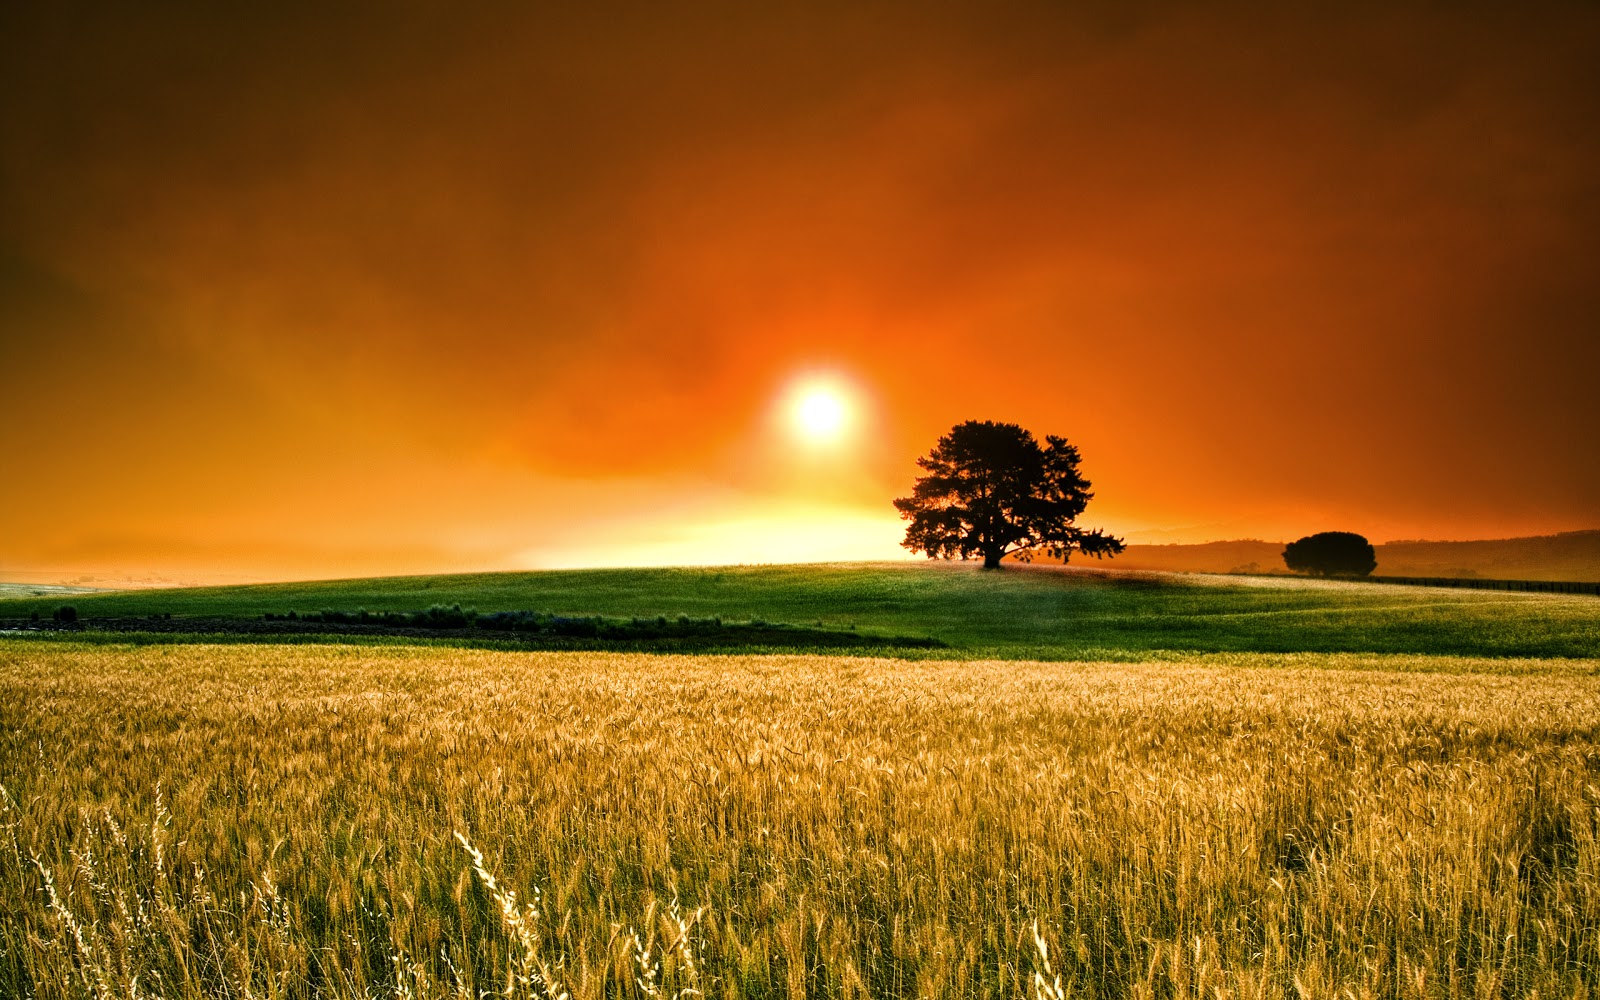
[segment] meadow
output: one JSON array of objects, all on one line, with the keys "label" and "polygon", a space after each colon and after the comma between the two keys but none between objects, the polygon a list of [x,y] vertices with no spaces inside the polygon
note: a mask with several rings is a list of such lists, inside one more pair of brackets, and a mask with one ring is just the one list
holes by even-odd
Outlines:
[{"label": "meadow", "polygon": [[240,614],[322,607],[410,609],[441,601],[605,614],[712,613],[928,634],[952,645],[905,656],[525,652],[428,642],[248,644],[69,634],[0,640],[0,997],[572,997],[1352,998],[1589,997],[1600,987],[1600,599],[1412,590],[1352,584],[1227,582],[930,567],[771,567],[767,569],[504,575],[73,597],[83,614]]},{"label": "meadow", "polygon": [[935,638],[949,648],[917,655],[969,658],[1075,659],[1142,658],[1162,651],[1235,652],[1375,652],[1485,656],[1583,657],[1600,655],[1600,601],[1593,597],[1447,590],[1284,578],[1202,577],[1017,567],[988,574],[969,565],[907,563],[530,572],[355,580],[0,600],[0,619],[43,615],[68,602],[84,616],[258,616],[294,611],[418,611],[435,604],[460,604],[484,613],[523,610],[579,615],[706,617],[853,628],[872,634]]}]

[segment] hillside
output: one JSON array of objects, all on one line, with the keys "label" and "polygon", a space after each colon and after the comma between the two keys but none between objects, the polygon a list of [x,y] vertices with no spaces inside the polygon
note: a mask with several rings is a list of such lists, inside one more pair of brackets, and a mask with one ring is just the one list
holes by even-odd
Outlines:
[{"label": "hillside", "polygon": [[[1191,577],[1072,568],[1020,567],[990,574],[971,564],[867,563],[707,568],[559,571],[355,580],[239,587],[133,591],[75,596],[71,602],[83,619],[161,615],[194,619],[195,631],[206,631],[205,616],[260,619],[266,613],[413,611],[456,604],[485,613],[526,610],[565,615],[719,618],[731,622],[770,622],[937,640],[948,647],[918,652],[926,656],[1064,659],[1140,656],[1155,650],[1202,652],[1339,652],[1588,657],[1600,654],[1600,599],[1415,588],[1297,578]],[[0,627],[26,628],[33,612],[48,618],[61,599],[0,599]]]},{"label": "hillside", "polygon": [[[1476,541],[1395,541],[1377,545],[1378,576],[1467,577],[1529,580],[1600,581],[1600,529],[1544,536]],[[1118,569],[1215,573],[1286,572],[1281,556],[1285,543],[1252,540],[1183,545],[1131,545],[1113,563]]]},{"label": "hillside", "polygon": [[1236,540],[1192,544],[1128,545],[1124,553],[1104,564],[1122,570],[1198,573],[1260,573],[1287,572],[1281,556],[1285,543],[1254,540]]},{"label": "hillside", "polygon": [[1397,541],[1378,546],[1379,574],[1419,576],[1475,576],[1498,579],[1600,581],[1600,529],[1515,539],[1459,542]]}]

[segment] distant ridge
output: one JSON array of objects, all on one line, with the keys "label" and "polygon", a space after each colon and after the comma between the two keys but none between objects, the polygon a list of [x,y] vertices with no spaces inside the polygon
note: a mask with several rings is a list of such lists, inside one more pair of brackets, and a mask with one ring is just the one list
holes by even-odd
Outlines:
[{"label": "distant ridge", "polygon": [[1378,575],[1457,577],[1476,576],[1499,579],[1600,581],[1600,530],[1582,530],[1549,535],[1499,540],[1452,542],[1428,541],[1396,541],[1377,546]]},{"label": "distant ridge", "polygon": [[[1392,576],[1600,582],[1600,528],[1539,536],[1475,541],[1401,540],[1376,545],[1378,566],[1374,576]],[[1214,573],[1287,573],[1281,555],[1285,543],[1251,539],[1191,544],[1131,545],[1109,565],[1124,569]]]}]

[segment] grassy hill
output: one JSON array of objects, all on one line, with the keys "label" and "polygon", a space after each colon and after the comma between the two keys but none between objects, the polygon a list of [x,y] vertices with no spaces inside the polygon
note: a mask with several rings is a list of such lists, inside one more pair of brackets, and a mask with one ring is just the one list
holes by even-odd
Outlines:
[{"label": "grassy hill", "polygon": [[1495,579],[1600,581],[1600,529],[1504,540],[1440,542],[1432,541],[1393,541],[1377,547],[1380,575],[1456,577],[1473,576]]},{"label": "grassy hill", "polygon": [[[456,603],[484,612],[524,609],[576,615],[708,617],[855,628],[880,634],[936,638],[951,648],[920,655],[1056,659],[1143,655],[1153,651],[1214,652],[1354,652],[1556,657],[1600,657],[1600,598],[1457,591],[1293,579],[1225,579],[1038,567],[986,573],[972,566],[912,563],[564,571],[388,578],[232,587],[136,591],[73,596],[71,602],[83,617],[161,615],[258,617],[267,612],[336,610],[403,611]],[[62,599],[0,599],[0,619],[49,614]]]},{"label": "grassy hill", "polygon": [[[1600,581],[1600,529],[1531,537],[1475,541],[1394,541],[1375,546],[1378,563],[1377,576],[1397,576],[1565,581]],[[1210,573],[1270,573],[1286,571],[1281,555],[1285,543],[1254,540],[1237,540],[1198,544],[1132,545],[1114,562],[1118,569]]]},{"label": "grassy hill", "polygon": [[1121,570],[1194,573],[1257,573],[1288,572],[1281,558],[1285,543],[1253,540],[1212,541],[1198,544],[1128,545],[1124,553],[1114,559],[1114,565]]}]

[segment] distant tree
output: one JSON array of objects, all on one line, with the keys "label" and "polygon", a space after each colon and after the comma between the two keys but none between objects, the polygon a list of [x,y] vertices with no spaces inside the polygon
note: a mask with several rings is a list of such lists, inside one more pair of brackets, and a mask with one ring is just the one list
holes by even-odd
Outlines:
[{"label": "distant tree", "polygon": [[998,569],[1007,553],[1028,562],[1038,551],[1066,561],[1075,550],[1098,558],[1123,552],[1123,541],[1096,530],[1079,529],[1074,523],[1092,497],[1090,482],[1078,472],[1079,452],[1062,437],[1048,435],[1042,448],[1030,432],[1014,424],[967,420],[940,438],[927,456],[918,459],[918,465],[928,474],[917,479],[911,496],[893,501],[903,518],[909,521],[903,547],[943,559],[983,557],[985,569]]},{"label": "distant tree", "polygon": [[75,623],[78,618],[78,613],[76,607],[67,604],[56,609],[52,616],[54,621],[62,623]]},{"label": "distant tree", "polygon": [[1369,575],[1376,567],[1375,549],[1362,535],[1348,532],[1323,532],[1302,538],[1289,544],[1282,553],[1289,570],[1320,575]]}]

